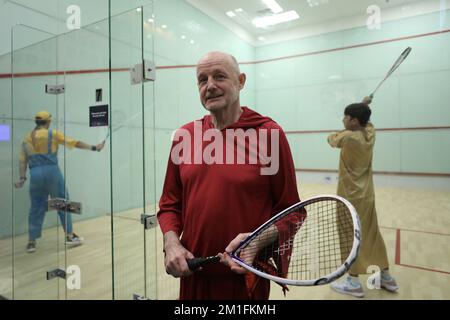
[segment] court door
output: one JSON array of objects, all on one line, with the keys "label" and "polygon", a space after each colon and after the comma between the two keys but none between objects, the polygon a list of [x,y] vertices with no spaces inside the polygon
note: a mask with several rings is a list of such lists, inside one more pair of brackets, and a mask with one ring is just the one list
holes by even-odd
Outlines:
[{"label": "court door", "polygon": [[[109,17],[102,21],[66,32],[54,34],[22,24],[14,26],[12,30],[11,79],[11,142],[7,151],[11,156],[6,176],[12,187],[19,178],[19,154],[24,147],[23,140],[36,127],[35,114],[44,110],[51,114],[50,134],[46,138],[53,141],[66,137],[66,147],[60,144],[57,152],[45,145],[44,157],[57,159],[57,166],[46,163],[51,170],[43,169],[45,163],[27,170],[27,180],[22,189],[8,188],[3,206],[9,207],[1,219],[1,263],[2,295],[9,299],[159,299],[161,295],[158,291],[157,271],[163,271],[161,237],[155,222],[157,199],[155,184],[155,85],[153,4],[122,12],[120,6],[122,1],[111,1]],[[105,148],[99,152],[70,147],[69,138],[96,146],[105,140]],[[27,247],[31,236],[36,238],[34,251]],[[34,44],[24,47],[23,40],[32,38],[36,40]],[[75,241],[66,235],[76,235]]]}]

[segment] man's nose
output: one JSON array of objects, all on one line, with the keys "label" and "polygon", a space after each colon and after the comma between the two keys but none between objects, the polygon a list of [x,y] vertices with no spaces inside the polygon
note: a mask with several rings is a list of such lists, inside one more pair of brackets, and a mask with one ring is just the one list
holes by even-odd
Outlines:
[{"label": "man's nose", "polygon": [[212,79],[208,79],[207,86],[207,90],[210,91],[215,90],[217,87],[214,80]]}]

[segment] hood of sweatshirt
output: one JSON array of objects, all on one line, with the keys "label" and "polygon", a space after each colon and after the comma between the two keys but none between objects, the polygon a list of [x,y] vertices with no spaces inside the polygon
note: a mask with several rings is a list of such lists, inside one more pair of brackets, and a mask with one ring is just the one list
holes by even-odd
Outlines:
[{"label": "hood of sweatshirt", "polygon": [[[247,107],[242,107],[243,112],[237,122],[223,129],[236,129],[240,128],[242,129],[257,128],[268,122],[274,122],[270,117],[263,116]],[[212,115],[206,115],[203,119],[203,124],[211,128],[215,127],[214,126],[212,120]]]},{"label": "hood of sweatshirt", "polygon": [[375,143],[375,130],[373,124],[369,122],[366,126],[365,130],[364,139],[366,143],[370,145],[374,145]]}]

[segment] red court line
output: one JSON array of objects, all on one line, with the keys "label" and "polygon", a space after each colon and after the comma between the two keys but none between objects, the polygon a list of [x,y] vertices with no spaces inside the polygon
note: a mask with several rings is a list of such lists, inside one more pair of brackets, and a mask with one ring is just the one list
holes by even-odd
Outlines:
[{"label": "red court line", "polygon": [[[383,171],[373,171],[373,174],[382,175],[388,175],[407,176],[411,176],[432,177],[450,177],[450,172],[449,174],[443,173],[434,173],[412,172],[397,172],[391,171],[393,172]],[[306,169],[296,168],[295,171],[298,172],[303,172],[322,173],[338,173],[338,170],[328,169]]]},{"label": "red court line", "polygon": [[420,233],[436,235],[443,236],[450,236],[450,234],[441,233],[435,232],[424,231],[408,229],[399,229],[402,231],[411,232]]},{"label": "red court line", "polygon": [[[109,69],[93,69],[91,70],[80,70],[58,71],[41,72],[27,73],[18,73],[14,74],[14,78],[33,77],[47,76],[58,75],[64,75],[84,74],[101,73],[105,73],[109,72]],[[196,65],[188,65],[184,66],[183,65],[179,66],[166,66],[156,67],[156,69],[172,69],[187,68],[196,67]],[[125,72],[131,70],[128,68],[115,68],[110,71],[115,72]],[[11,78],[13,74],[0,74],[0,79]]]},{"label": "red court line", "polygon": [[244,62],[239,64],[256,64],[276,61],[296,58],[315,55],[339,51],[377,45],[386,43],[402,41],[406,40],[443,34],[450,32],[450,29],[446,29],[446,30],[409,36],[402,37],[390,39],[373,42],[362,44],[324,50],[307,53],[287,56],[282,57],[263,60],[251,62]]},{"label": "red court line", "polygon": [[410,268],[422,270],[427,271],[439,273],[448,274],[450,275],[450,272],[439,270],[427,268],[416,266],[409,265],[403,264],[397,264],[400,266]]},{"label": "red court line", "polygon": [[[401,41],[418,38],[433,36],[448,33],[450,32],[450,28],[445,30],[408,36],[377,41],[355,45],[329,49],[293,55],[264,60],[245,62],[240,62],[239,65],[258,64],[276,61],[290,59],[321,54],[352,49],[359,48],[381,44]],[[23,73],[21,77],[33,77],[31,76],[54,75],[62,74],[65,72],[43,72],[39,73]],[[194,65],[185,65],[163,66],[157,66],[156,69],[171,69],[194,68],[197,66],[193,64]],[[108,69],[101,69],[97,70],[87,70],[71,71],[65,73],[67,74],[80,74],[87,73],[104,72],[108,72]],[[0,74],[0,79],[5,78],[11,78],[11,74]],[[129,69],[127,68],[119,69],[113,69],[116,71],[125,71]],[[15,77],[19,77],[16,74]]]},{"label": "red court line", "polygon": [[394,230],[398,230],[398,228],[393,227],[389,227],[379,226],[379,228],[386,229]]},{"label": "red court line", "polygon": [[[450,129],[450,126],[438,126],[434,127],[416,127],[394,128],[378,128],[375,130],[379,132],[394,131],[414,131],[435,130],[446,130]],[[298,131],[285,131],[286,136],[287,135],[291,135],[298,134],[296,135],[305,134],[314,134],[339,132],[343,129],[331,130],[327,129],[325,130],[320,130]]]},{"label": "red court line", "polygon": [[[404,267],[421,270],[445,274],[450,274],[450,272],[429,268],[405,264],[401,264],[401,229],[396,229],[396,241],[395,260],[395,264]],[[427,233],[434,234],[438,234],[436,233],[418,231],[411,231],[414,232]],[[444,234],[442,235],[449,236],[448,234]]]},{"label": "red court line", "polygon": [[172,66],[162,66],[156,67],[157,71],[159,69],[173,69],[190,68],[195,68],[198,66],[196,65],[176,65]]},{"label": "red court line", "polygon": [[[95,69],[93,70],[84,70],[80,71],[74,70],[66,72],[66,74],[78,74],[95,73],[108,73],[109,71],[109,69],[99,69],[95,70]],[[111,69],[111,72],[121,72],[130,71],[130,68],[115,68]]]},{"label": "red court line", "polygon": [[384,229],[397,230],[409,232],[421,233],[425,234],[429,234],[443,236],[450,236],[450,234],[441,233],[428,231],[418,230],[407,229],[391,227],[379,226],[380,228]]},{"label": "red court line", "polygon": [[337,173],[340,171],[333,169],[305,169],[295,168],[295,171],[298,172],[305,172],[322,173]]},{"label": "red court line", "polygon": [[399,265],[401,260],[401,233],[400,229],[397,229],[396,232],[396,243],[395,260],[395,264]]},{"label": "red court line", "polygon": [[[90,70],[80,70],[58,71],[41,72],[27,73],[16,73],[14,74],[14,78],[37,77],[45,76],[68,75],[82,74],[103,73],[108,73],[110,69],[92,69]],[[127,68],[115,68],[110,70],[112,71],[110,72],[121,72],[128,71],[131,69]],[[13,74],[0,74],[0,78],[11,78]]]}]

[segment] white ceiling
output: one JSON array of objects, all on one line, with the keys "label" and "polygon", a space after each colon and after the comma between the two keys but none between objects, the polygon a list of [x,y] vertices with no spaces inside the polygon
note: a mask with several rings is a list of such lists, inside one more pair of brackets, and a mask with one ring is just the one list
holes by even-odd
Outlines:
[{"label": "white ceiling", "polygon": [[[231,19],[233,21],[237,23],[251,33],[256,35],[279,31],[303,25],[307,25],[334,19],[338,17],[347,17],[359,14],[366,14],[367,8],[371,5],[377,5],[382,9],[410,3],[418,0],[393,0],[389,1],[383,0],[276,0],[285,11],[295,10],[300,15],[301,19],[291,22],[285,23],[265,29],[258,29],[251,24],[251,20],[261,16],[270,15],[271,11],[267,7],[261,0],[229,0],[225,1],[221,0],[202,0],[198,2],[206,6],[210,6],[222,14],[230,10],[241,8],[244,10],[244,15]],[[316,3],[320,5],[311,7],[309,3],[313,4]]]},{"label": "white ceiling", "polygon": [[[414,15],[427,13],[438,10],[444,6],[450,9],[450,0],[276,0],[285,11],[295,10],[300,15],[300,19],[261,29],[254,26],[251,21],[255,18],[272,14],[262,0],[185,0],[222,24],[256,46],[261,44],[257,37],[264,37],[264,43],[286,40],[304,34],[306,29],[314,26],[330,24],[336,27],[338,20],[343,28],[351,28],[366,22],[370,14],[367,11],[370,6],[378,6],[381,10],[383,21],[396,19]],[[233,11],[238,8],[244,9],[242,13],[233,18],[226,16],[226,11]],[[309,4],[317,4],[312,6]]]},{"label": "white ceiling", "polygon": [[[263,29],[257,28],[250,22],[255,18],[272,14],[262,0],[184,0],[224,26],[252,45],[257,46],[335,31],[361,26],[365,24],[369,15],[367,11],[368,7],[374,5],[380,7],[382,15],[382,22],[433,12],[442,9],[450,9],[450,0],[276,0],[285,11],[296,10],[300,16],[300,19]],[[68,4],[83,4],[83,7],[92,8],[94,1],[107,4],[107,0],[0,0],[0,17],[7,14],[8,4],[17,4],[44,13],[51,18],[66,14],[65,9]],[[137,5],[151,0],[113,0],[114,8],[118,10],[124,5]],[[84,10],[83,25],[98,20],[99,10]],[[243,8],[243,13],[231,18],[226,15],[226,11],[232,11],[238,8]],[[309,6],[314,3],[319,5]],[[102,14],[107,15],[107,11]]]}]

